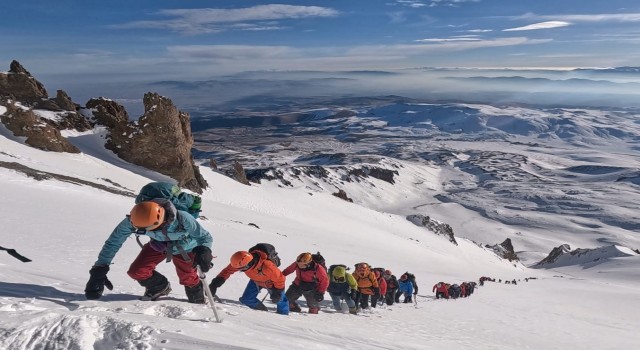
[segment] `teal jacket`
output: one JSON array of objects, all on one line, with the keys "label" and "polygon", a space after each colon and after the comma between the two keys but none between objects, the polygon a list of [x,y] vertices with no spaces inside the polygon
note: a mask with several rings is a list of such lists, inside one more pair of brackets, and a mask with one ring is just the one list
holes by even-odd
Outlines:
[{"label": "teal jacket", "polygon": [[[191,214],[185,211],[178,210],[176,219],[171,221],[166,229],[167,236],[166,238],[161,229],[150,231],[146,231],[145,235],[156,241],[174,241],[174,245],[172,249],[172,254],[176,255],[180,254],[178,245],[188,253],[197,246],[205,246],[211,249],[213,240],[209,232],[202,227]],[[96,266],[105,265],[109,265],[128,237],[132,234],[136,232],[128,217],[120,222],[105,242],[99,254],[98,259],[95,264]]]}]

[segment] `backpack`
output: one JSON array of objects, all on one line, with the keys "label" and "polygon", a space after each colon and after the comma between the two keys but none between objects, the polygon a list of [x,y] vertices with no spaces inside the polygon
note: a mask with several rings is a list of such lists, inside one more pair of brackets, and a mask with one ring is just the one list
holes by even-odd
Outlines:
[{"label": "backpack", "polygon": [[249,252],[258,251],[260,251],[266,254],[268,259],[269,260],[274,263],[277,267],[279,267],[281,263],[281,261],[273,245],[266,243],[259,243],[249,249]]},{"label": "backpack", "polygon": [[320,253],[320,252],[315,253],[317,254],[312,254],[312,261],[321,266],[327,271],[326,263],[325,259]]},{"label": "backpack", "polygon": [[201,199],[199,196],[190,194],[182,191],[178,185],[165,182],[152,182],[144,186],[143,186],[136,198],[135,203],[137,204],[141,202],[148,201],[159,198],[167,199],[173,203],[177,210],[187,211],[190,214],[195,218],[198,218],[201,211]]},{"label": "backpack", "polygon": [[369,273],[371,272],[369,264],[362,262],[364,263],[359,263],[355,265],[356,275],[356,279],[358,280],[368,278]]}]

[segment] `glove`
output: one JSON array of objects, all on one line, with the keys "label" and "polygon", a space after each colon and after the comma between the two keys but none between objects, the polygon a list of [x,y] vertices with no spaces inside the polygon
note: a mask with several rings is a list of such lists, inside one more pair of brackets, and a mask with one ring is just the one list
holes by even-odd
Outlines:
[{"label": "glove", "polygon": [[373,295],[380,295],[380,289],[377,287],[372,287]]},{"label": "glove", "polygon": [[271,295],[270,295],[272,303],[278,303],[281,299],[282,297],[283,289],[272,289]]},{"label": "glove", "polygon": [[208,272],[213,265],[212,262],[213,257],[210,248],[204,246],[196,246],[192,251],[194,254],[194,261],[193,266],[199,266],[203,272]]},{"label": "glove", "polygon": [[353,289],[355,290],[352,290],[350,294],[351,294],[350,296],[352,300],[356,301],[357,295],[357,290]]},{"label": "glove", "polygon": [[113,290],[113,286],[111,282],[107,279],[107,274],[109,270],[109,266],[93,266],[90,271],[90,278],[86,285],[85,290],[85,294],[86,298],[90,300],[94,300],[98,299],[102,296],[105,285],[109,290]]},{"label": "glove", "polygon": [[314,297],[315,301],[320,302],[324,300],[324,293],[320,292],[316,292],[314,295]]},{"label": "glove", "polygon": [[226,280],[222,277],[220,276],[216,276],[211,282],[209,286],[210,289],[213,296],[215,296],[218,288],[224,284]]}]

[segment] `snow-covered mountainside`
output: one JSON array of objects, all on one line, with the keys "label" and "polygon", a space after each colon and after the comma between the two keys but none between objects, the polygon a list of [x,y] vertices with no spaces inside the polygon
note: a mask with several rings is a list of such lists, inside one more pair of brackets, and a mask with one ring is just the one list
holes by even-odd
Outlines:
[{"label": "snow-covered mountainside", "polygon": [[[512,209],[521,219],[521,224],[509,224],[482,216],[472,207],[441,199],[446,195],[456,198],[451,186],[464,182],[468,186],[480,177],[464,177],[456,163],[468,160],[469,149],[486,147],[485,142],[453,141],[444,143],[462,148],[442,163],[384,157],[378,162],[343,165],[353,173],[342,173],[345,169],[330,169],[327,179],[304,174],[291,178],[292,187],[273,180],[245,186],[206,167],[199,167],[210,187],[203,194],[202,226],[214,235],[215,266],[209,274],[209,280],[226,265],[231,254],[260,242],[274,243],[286,266],[300,253],[320,251],[330,264],[341,263],[351,266],[362,261],[392,270],[398,276],[407,270],[415,274],[420,287],[416,304],[396,304],[359,316],[335,313],[326,299],[319,315],[300,314],[276,315],[268,302],[271,313],[250,310],[237,302],[248,280],[243,274],[236,274],[217,292],[224,303],[217,306],[225,321],[214,324],[212,311],[206,306],[188,304],[173,267],[163,263],[158,268],[173,284],[173,294],[154,303],[137,300],[143,289],[125,273],[140,249],[133,238],[127,241],[114,260],[109,276],[115,288],[96,301],[86,301],[83,292],[89,270],[109,233],[134,204],[132,196],[148,181],[169,180],[164,176],[124,162],[105,150],[98,131],[65,134],[81,154],[50,153],[25,146],[0,127],[0,187],[3,193],[0,246],[13,249],[33,261],[24,264],[0,250],[0,349],[279,349],[286,348],[347,349],[434,349],[472,347],[480,349],[564,348],[609,349],[633,347],[640,339],[636,333],[640,258],[637,254],[616,257],[608,263],[585,269],[573,266],[534,270],[519,262],[502,259],[482,243],[496,244],[513,235],[514,247],[531,251],[529,261],[548,252],[534,248],[566,242],[578,247],[591,247],[596,240],[625,239],[634,244],[634,237],[626,231],[610,225],[590,226],[590,233],[579,223],[600,221],[556,212]],[[437,282],[477,281],[480,276],[494,277],[496,282],[486,282],[469,299],[435,300],[431,287]],[[453,228],[457,245],[452,244],[448,236],[435,234],[428,228],[408,220],[404,212],[426,215]],[[503,210],[490,196],[476,196],[477,205],[498,212]],[[368,175],[374,167],[391,170],[393,182]],[[353,204],[331,195],[338,185],[355,201]],[[612,153],[602,154],[601,163],[623,162]],[[576,202],[593,200],[588,192],[573,193]],[[515,279],[518,285],[507,285],[497,282]],[[628,182],[607,182],[616,185],[635,186]],[[290,274],[287,286],[294,280]]]},{"label": "snow-covered mountainside", "polygon": [[[265,111],[247,112],[244,121],[236,115],[227,123],[224,117],[198,119],[193,122],[199,158],[213,157],[222,164],[238,159],[246,168],[250,178],[271,181],[286,187],[301,187],[335,193],[342,189],[355,203],[377,210],[402,215],[426,215],[451,225],[457,237],[465,237],[482,244],[497,244],[510,237],[520,258],[527,264],[537,263],[558,245],[569,244],[574,247],[591,248],[614,244],[637,249],[640,245],[637,204],[640,199],[640,164],[636,153],[640,150],[640,126],[636,121],[639,111],[626,109],[543,108],[462,104],[441,104],[393,101],[386,98],[376,103],[372,100],[328,108],[309,110],[295,114],[265,115]],[[497,226],[487,231],[478,228],[480,222],[494,222]]]}]

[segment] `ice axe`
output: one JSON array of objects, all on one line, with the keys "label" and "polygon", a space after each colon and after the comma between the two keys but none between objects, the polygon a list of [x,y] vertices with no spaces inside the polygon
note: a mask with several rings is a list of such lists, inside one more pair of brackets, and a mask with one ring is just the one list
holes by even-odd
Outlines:
[{"label": "ice axe", "polygon": [[206,279],[206,275],[202,271],[199,265],[195,267],[197,267],[198,277],[203,285],[203,288],[206,296],[208,300],[215,317],[217,323],[221,323],[222,322],[222,318],[220,318],[217,312],[215,305],[214,297],[211,292],[209,285]]}]

